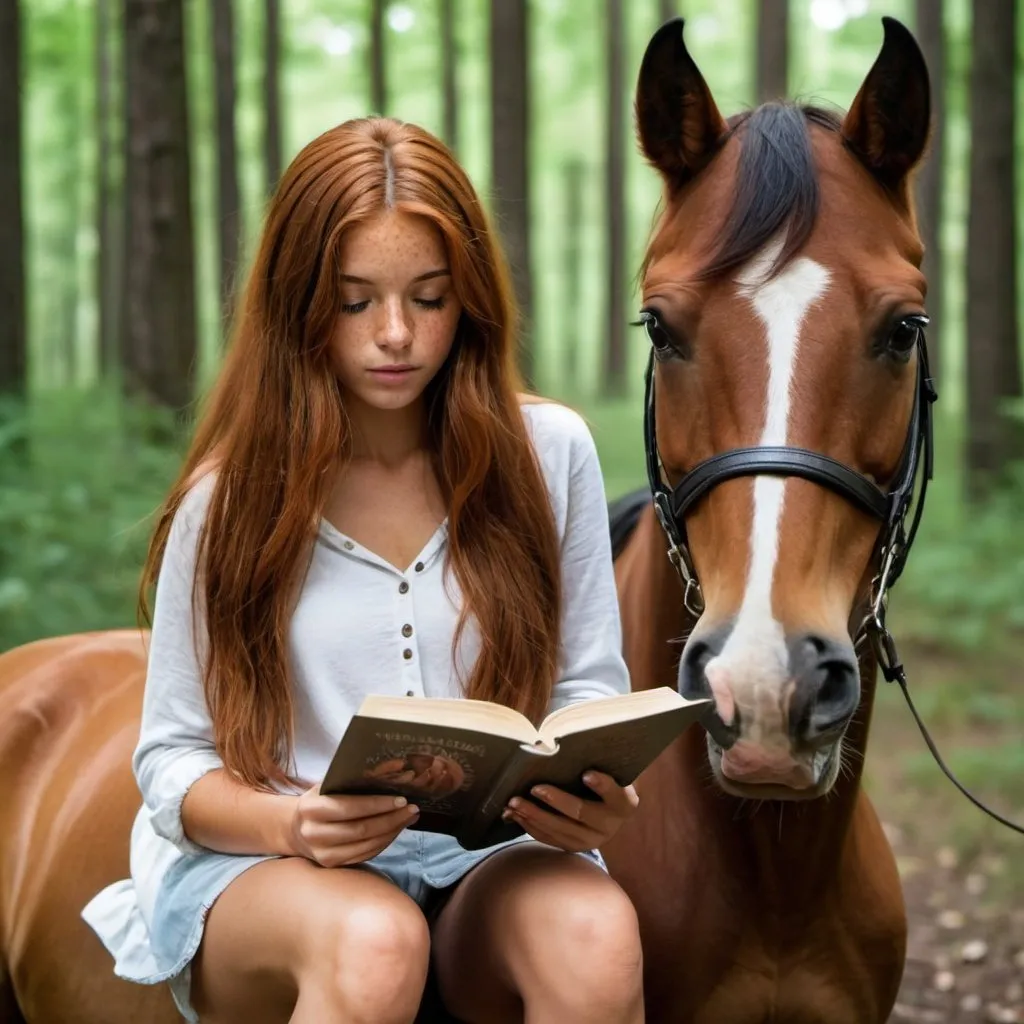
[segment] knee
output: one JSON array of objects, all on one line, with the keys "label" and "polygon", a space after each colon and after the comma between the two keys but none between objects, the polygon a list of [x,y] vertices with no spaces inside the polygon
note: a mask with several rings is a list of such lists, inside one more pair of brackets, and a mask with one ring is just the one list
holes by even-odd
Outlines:
[{"label": "knee", "polygon": [[620,995],[628,1000],[640,988],[642,977],[642,954],[637,916],[631,901],[617,885],[609,880],[585,898],[580,897],[562,900],[555,919],[557,936],[554,946],[563,952],[561,967],[567,980],[569,975],[596,999],[617,1001]]},{"label": "knee", "polygon": [[387,901],[345,908],[325,939],[327,946],[322,962],[329,975],[328,981],[338,994],[353,1020],[382,1021],[412,1019],[421,998],[427,972],[430,952],[430,935],[424,916],[412,902]]}]

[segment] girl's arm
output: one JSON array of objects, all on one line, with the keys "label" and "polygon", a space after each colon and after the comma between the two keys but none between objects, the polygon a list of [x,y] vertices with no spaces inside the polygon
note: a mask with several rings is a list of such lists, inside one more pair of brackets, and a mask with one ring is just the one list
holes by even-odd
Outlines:
[{"label": "girl's arm", "polygon": [[595,443],[583,419],[569,410],[560,410],[560,431],[570,437],[569,473],[562,550],[563,607],[559,671],[548,712],[583,699],[626,693],[630,688],[629,675],[622,653],[622,630],[614,577],[605,490]]},{"label": "girl's arm", "polygon": [[200,659],[206,642],[200,601],[198,614],[193,615],[193,587],[199,534],[212,492],[214,477],[209,474],[186,495],[172,523],[157,583],[139,742],[133,757],[133,769],[154,831],[186,852],[195,853],[203,847],[229,853],[288,853],[288,824],[297,798],[256,792],[228,777],[214,744],[213,729],[204,694]]}]

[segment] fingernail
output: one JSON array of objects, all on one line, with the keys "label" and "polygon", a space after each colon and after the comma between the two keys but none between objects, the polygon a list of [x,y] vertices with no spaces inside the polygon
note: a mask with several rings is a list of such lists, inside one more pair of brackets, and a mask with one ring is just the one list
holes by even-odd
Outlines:
[{"label": "fingernail", "polygon": [[407,805],[407,800],[404,796],[399,796],[394,799],[394,805],[397,809]]},{"label": "fingernail", "polygon": [[502,814],[502,820],[506,821],[510,820],[514,817],[512,812],[506,809]]},{"label": "fingernail", "polygon": [[413,804],[408,807],[408,813],[413,816],[418,815],[419,813],[419,808]]},{"label": "fingernail", "polygon": [[548,790],[542,786],[537,786],[530,791],[535,795],[542,798],[546,798],[548,794]]},{"label": "fingernail", "polygon": [[599,779],[597,775],[590,772],[588,772],[583,775],[583,780],[586,784],[591,786],[595,785],[599,783]]},{"label": "fingernail", "polygon": [[522,800],[517,797],[513,797],[509,802],[509,807],[514,810],[519,809],[522,805]]}]

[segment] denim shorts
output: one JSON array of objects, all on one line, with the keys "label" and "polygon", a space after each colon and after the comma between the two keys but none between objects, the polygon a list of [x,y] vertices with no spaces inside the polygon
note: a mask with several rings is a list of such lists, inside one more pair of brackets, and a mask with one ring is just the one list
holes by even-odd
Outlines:
[{"label": "denim shorts", "polygon": [[[187,1021],[198,1024],[199,1018],[190,1003],[191,963],[201,943],[206,916],[215,901],[231,882],[249,868],[270,858],[218,854],[210,852],[184,858],[175,864],[162,881],[154,908],[150,940],[157,963],[166,967],[161,973],[167,980],[176,1004]],[[489,856],[514,845],[537,842],[527,835],[482,850],[466,851],[450,836],[420,831],[403,831],[388,848],[363,866],[389,879],[426,910],[437,895],[453,885]],[[603,859],[597,850],[579,854],[606,870]]]}]

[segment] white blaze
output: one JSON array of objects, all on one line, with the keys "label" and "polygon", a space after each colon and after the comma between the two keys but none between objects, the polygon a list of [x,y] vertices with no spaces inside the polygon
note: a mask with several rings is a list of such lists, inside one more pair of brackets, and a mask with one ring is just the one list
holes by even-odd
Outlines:
[{"label": "white blaze", "polygon": [[[786,735],[781,716],[782,687],[787,683],[788,658],[783,627],[772,614],[772,592],[786,484],[784,477],[760,476],[754,478],[754,500],[748,577],[736,624],[720,655],[708,662],[707,675],[712,684],[726,682],[737,702],[754,713],[745,717],[752,729],[744,734],[757,743]],[[825,293],[830,276],[825,268],[808,258],[796,258],[771,281],[764,278],[778,253],[780,243],[773,243],[749,264],[740,276],[740,296],[749,300],[765,326],[768,374],[764,428],[758,443],[764,447],[787,444],[793,378],[801,329],[807,310]]]}]

